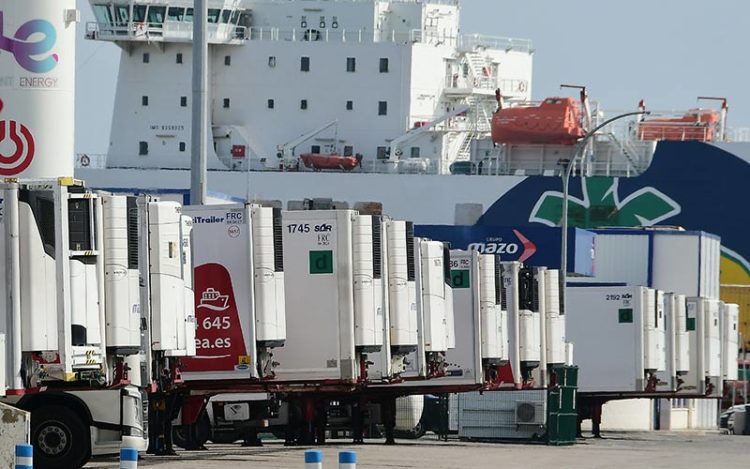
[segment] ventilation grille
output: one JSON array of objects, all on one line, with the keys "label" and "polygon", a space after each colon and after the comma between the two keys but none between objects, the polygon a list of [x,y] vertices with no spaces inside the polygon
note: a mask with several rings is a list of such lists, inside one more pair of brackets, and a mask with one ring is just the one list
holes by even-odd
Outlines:
[{"label": "ventilation grille", "polygon": [[138,226],[138,211],[136,198],[132,197],[128,197],[126,206],[127,208],[127,243],[128,269],[133,270],[137,270],[139,266],[138,243],[139,245]]},{"label": "ventilation grille", "polygon": [[444,281],[445,285],[452,285],[451,273],[450,262],[450,243],[443,243],[443,259]]},{"label": "ventilation grille", "polygon": [[[505,279],[503,273],[505,272],[506,268],[501,265],[500,268],[500,273],[496,280],[496,285],[500,284],[499,285],[501,290],[501,309],[507,312],[508,306],[507,302],[508,296],[508,287],[506,287]],[[512,269],[508,268],[506,269],[509,271]]]},{"label": "ventilation grille", "polygon": [[273,227],[274,249],[274,268],[276,272],[283,272],[283,253],[282,230],[282,223],[281,208],[273,208]]},{"label": "ventilation grille", "polygon": [[372,227],[373,273],[374,279],[382,279],[382,247],[381,218],[378,216],[372,216]]},{"label": "ventilation grille", "polygon": [[519,277],[519,308],[523,310],[530,310],[535,312],[539,311],[538,303],[537,284],[537,280],[532,269],[529,268],[525,268],[520,271]]},{"label": "ventilation grille", "polygon": [[406,242],[407,264],[407,281],[415,281],[416,277],[415,266],[414,243],[414,227],[412,222],[406,222]]}]

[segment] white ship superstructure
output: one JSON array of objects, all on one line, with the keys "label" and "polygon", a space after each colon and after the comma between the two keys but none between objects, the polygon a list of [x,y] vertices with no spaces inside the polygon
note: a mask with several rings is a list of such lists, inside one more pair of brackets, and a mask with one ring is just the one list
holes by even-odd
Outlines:
[{"label": "white ship superstructure", "polygon": [[[237,170],[279,169],[282,163],[278,153],[336,153],[346,156],[361,155],[361,165],[355,170],[370,172],[410,171],[448,173],[451,162],[470,159],[472,140],[488,136],[497,88],[509,99],[527,100],[531,97],[532,50],[530,41],[461,34],[459,2],[451,0],[350,1],[208,0],[211,132],[214,143],[209,168]],[[98,23],[88,25],[88,37],[115,42],[123,49],[108,160],[108,167],[189,168],[190,150],[192,1],[181,0],[91,1]],[[314,130],[334,120],[338,123],[318,133]],[[304,140],[290,149],[283,145],[296,140]]]}]

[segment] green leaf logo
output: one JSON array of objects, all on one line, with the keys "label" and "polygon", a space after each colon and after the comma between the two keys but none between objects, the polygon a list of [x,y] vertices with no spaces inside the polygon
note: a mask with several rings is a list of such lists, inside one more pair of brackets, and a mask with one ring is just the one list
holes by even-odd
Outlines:
[{"label": "green leaf logo", "polygon": [[[604,177],[581,178],[583,199],[569,197],[568,223],[573,227],[588,228],[617,226],[622,227],[645,226],[655,225],[680,213],[682,208],[673,200],[653,187],[645,187],[620,200],[618,188],[618,178]],[[549,191],[542,194],[531,213],[529,221],[552,226],[559,226],[562,216],[562,192]]]}]

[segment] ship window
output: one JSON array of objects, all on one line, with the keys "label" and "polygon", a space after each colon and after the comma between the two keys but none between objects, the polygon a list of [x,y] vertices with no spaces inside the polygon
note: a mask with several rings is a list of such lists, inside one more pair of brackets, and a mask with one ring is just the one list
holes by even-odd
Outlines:
[{"label": "ship window", "polygon": [[410,152],[410,157],[413,158],[419,158],[420,156],[420,147],[411,147]]},{"label": "ship window", "polygon": [[276,57],[274,56],[269,56],[268,59],[268,66],[272,68],[274,68],[276,65]]},{"label": "ship window", "polygon": [[230,55],[226,55],[224,58],[224,65],[226,66],[230,66],[231,64],[231,57]]},{"label": "ship window", "polygon": [[389,59],[387,58],[380,58],[379,65],[379,69],[380,73],[388,73],[389,71]]},{"label": "ship window", "polygon": [[142,57],[143,63],[149,63],[150,61],[150,53],[149,53],[145,52],[147,53],[143,53],[143,59]]},{"label": "ship window", "polygon": [[301,71],[305,72],[309,72],[310,68],[310,58],[308,57],[301,57]]},{"label": "ship window", "polygon": [[238,21],[241,15],[240,11],[238,10],[234,10],[232,13],[232,15],[230,21],[231,24],[238,24]]},{"label": "ship window", "polygon": [[231,16],[231,10],[223,10],[222,13],[221,18],[221,22],[227,24],[225,23],[229,23]]},{"label": "ship window", "polygon": [[148,10],[148,22],[151,24],[161,24],[164,22],[166,10],[166,7],[162,6],[151,6]]},{"label": "ship window", "polygon": [[223,101],[223,108],[230,108],[230,99],[228,98],[224,98]]},{"label": "ship window", "polygon": [[186,150],[186,143],[184,142],[179,142],[179,151],[181,152],[185,152]]},{"label": "ship window", "polygon": [[378,146],[377,149],[376,155],[377,159],[382,160],[386,159],[388,158],[386,148],[385,146]]},{"label": "ship window", "polygon": [[321,16],[319,25],[321,29],[325,29],[326,27],[325,17],[323,16]]},{"label": "ship window", "polygon": [[321,149],[320,145],[312,145],[311,148],[311,153],[314,154],[319,154],[321,153]]},{"label": "ship window", "polygon": [[183,21],[184,16],[185,8],[179,7],[169,7],[167,15],[167,21]]},{"label": "ship window", "polygon": [[113,23],[111,12],[108,5],[94,5],[94,11],[97,21],[101,24],[106,24],[108,25]]},{"label": "ship window", "polygon": [[176,56],[176,63],[178,64],[182,64],[183,62],[183,54],[181,53],[177,53]]},{"label": "ship window", "polygon": [[344,156],[352,156],[353,154],[353,146],[349,145],[345,145],[347,146],[344,146]]},{"label": "ship window", "polygon": [[218,23],[219,21],[220,14],[221,10],[219,9],[208,9],[207,22],[210,23]]},{"label": "ship window", "polygon": [[137,23],[141,23],[145,22],[146,12],[146,8],[148,8],[144,5],[134,5],[133,8],[133,21]]},{"label": "ship window", "polygon": [[186,22],[192,23],[193,21],[194,13],[194,9],[192,8],[187,8],[185,13],[184,20]]},{"label": "ship window", "polygon": [[353,101],[350,100],[346,102],[346,110],[353,110]]},{"label": "ship window", "polygon": [[139,144],[139,155],[142,156],[143,156],[148,154],[148,142],[142,141],[140,141]]},{"label": "ship window", "polygon": [[304,110],[308,109],[308,102],[306,99],[302,99],[300,103],[300,107],[303,111]]},{"label": "ship window", "polygon": [[187,107],[187,98],[186,96],[182,96],[180,99],[180,106],[183,107]]},{"label": "ship window", "polygon": [[129,20],[129,6],[119,6],[115,7],[115,11],[116,19],[118,25],[126,25]]},{"label": "ship window", "polygon": [[332,25],[331,25],[333,29],[337,29],[339,25],[337,16],[333,16],[332,19]]},{"label": "ship window", "polygon": [[356,58],[352,57],[348,57],[347,60],[346,64],[346,68],[347,72],[355,72],[356,70]]},{"label": "ship window", "polygon": [[267,105],[268,109],[274,109],[275,105],[275,103],[274,99],[268,99],[267,101]]},{"label": "ship window", "polygon": [[149,104],[149,100],[148,96],[142,96],[142,106],[148,106]]},{"label": "ship window", "polygon": [[306,29],[308,25],[306,16],[302,16],[301,19],[300,23],[300,27],[303,29]]},{"label": "ship window", "polygon": [[378,106],[378,115],[382,116],[387,115],[387,102],[385,101],[379,101]]}]

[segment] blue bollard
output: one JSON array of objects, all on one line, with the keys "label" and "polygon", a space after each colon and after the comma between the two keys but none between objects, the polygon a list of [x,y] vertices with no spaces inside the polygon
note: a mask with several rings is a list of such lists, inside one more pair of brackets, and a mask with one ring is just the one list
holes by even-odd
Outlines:
[{"label": "blue bollard", "polygon": [[122,448],[120,451],[120,469],[137,469],[138,463],[138,452],[136,449],[128,448]]},{"label": "blue bollard", "polygon": [[356,469],[356,464],[357,460],[356,456],[356,452],[352,451],[343,451],[339,453],[339,469]]},{"label": "blue bollard", "polygon": [[323,465],[323,455],[321,451],[315,450],[311,450],[304,453],[305,465],[305,469],[322,469]]},{"label": "blue bollard", "polygon": [[32,445],[28,444],[17,444],[15,452],[15,469],[33,469],[33,449]]}]

